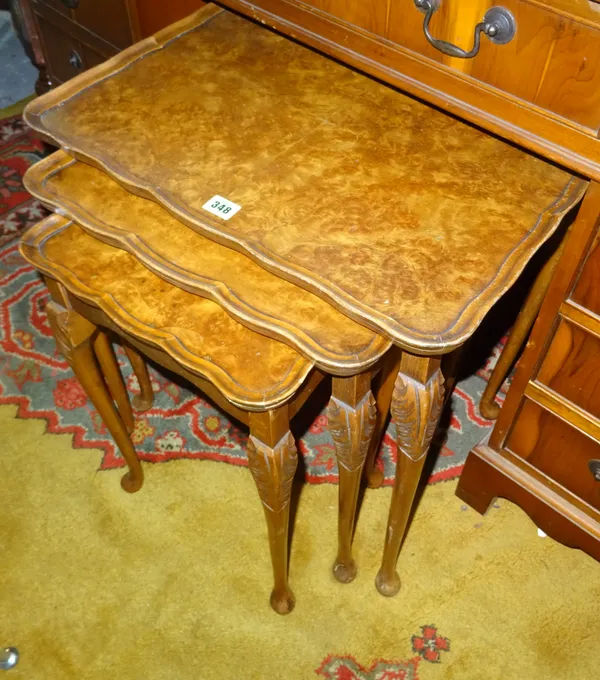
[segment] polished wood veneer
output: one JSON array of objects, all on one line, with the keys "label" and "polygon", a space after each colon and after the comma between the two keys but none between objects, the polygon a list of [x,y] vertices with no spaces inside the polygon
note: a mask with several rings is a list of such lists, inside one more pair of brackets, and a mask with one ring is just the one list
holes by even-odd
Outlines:
[{"label": "polished wood veneer", "polygon": [[472,46],[474,27],[493,4],[501,5],[511,11],[517,22],[516,36],[508,45],[494,45],[483,37],[480,54],[468,60],[444,56],[425,41],[423,34],[423,16],[411,0],[374,0],[368,4],[341,0],[219,0],[223,4],[385,81],[505,138],[596,180],[600,180],[600,144],[598,140],[598,40],[600,20],[595,4],[586,0],[510,0],[494,3],[489,0],[443,0],[431,23],[433,35],[467,49]]},{"label": "polished wood veneer", "polygon": [[[493,304],[515,280],[535,250],[551,235],[563,215],[582,197],[586,184],[557,168],[234,15],[209,7],[30,104],[24,116],[28,123],[76,156],[102,168],[132,191],[159,201],[178,219],[211,238],[249,254],[263,266],[326,299],[345,314],[383,334],[402,347],[424,354],[446,352],[464,343]],[[243,208],[226,223],[201,208],[216,193],[238,203]],[[158,77],[170,84],[148,96]]]},{"label": "polished wood veneer", "polygon": [[103,172],[73,159],[64,152],[57,152],[31,167],[23,180],[27,189],[47,206],[73,219],[91,234],[109,244],[126,250],[157,275],[188,291],[214,300],[240,322],[264,334],[287,343],[321,368],[337,375],[347,375],[359,372],[373,365],[392,346],[389,341],[346,317],[317,296],[270,273],[248,258],[189,229],[157,204],[134,195],[124,189]]},{"label": "polished wood veneer", "polygon": [[21,252],[36,268],[63,284],[81,300],[101,309],[122,331],[159,348],[177,363],[213,384],[225,398],[237,406],[249,410],[263,410],[281,405],[294,394],[313,368],[313,364],[286,345],[257,334],[236,322],[217,304],[176,287],[153,275],[132,256],[123,250],[109,247],[86,233],[64,217],[53,215],[29,230],[21,242]]}]

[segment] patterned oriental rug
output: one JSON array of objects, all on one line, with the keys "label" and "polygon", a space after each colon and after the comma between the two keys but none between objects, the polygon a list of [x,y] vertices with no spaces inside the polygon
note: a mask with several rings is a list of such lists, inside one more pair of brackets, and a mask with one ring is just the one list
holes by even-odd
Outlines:
[{"label": "patterned oriental rug", "polygon": [[[19,255],[17,238],[21,232],[46,214],[44,208],[23,189],[21,178],[28,167],[45,155],[44,145],[32,137],[17,114],[0,122],[0,404],[18,404],[18,418],[44,418],[50,433],[71,433],[75,448],[100,448],[103,452],[100,470],[124,467],[123,460],[95,410],[91,407],[66,362],[58,353],[44,312],[48,294],[39,276]],[[176,377],[150,367],[156,402],[152,409],[138,416],[132,438],[141,460],[152,463],[160,463],[180,458],[213,460],[245,466],[246,432],[213,405],[191,390]],[[465,377],[458,383],[434,441],[430,482],[454,479],[459,476],[468,450],[485,436],[492,424],[480,415],[477,404],[501,347],[492,345],[492,352],[477,366],[469,368]],[[323,402],[309,422],[299,423],[295,431],[302,456],[305,480],[310,483],[337,483],[337,469],[333,443],[327,429],[327,418]],[[377,462],[384,470],[386,485],[393,484],[396,450],[394,427],[390,425],[383,439]],[[138,392],[137,381],[122,349],[116,349],[131,394]]]}]

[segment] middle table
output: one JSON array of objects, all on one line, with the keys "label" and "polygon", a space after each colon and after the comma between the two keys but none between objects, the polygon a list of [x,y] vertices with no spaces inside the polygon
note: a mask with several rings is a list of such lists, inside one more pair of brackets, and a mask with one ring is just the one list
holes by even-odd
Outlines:
[{"label": "middle table", "polygon": [[[289,299],[269,300],[267,281],[232,297],[236,277],[230,277],[220,301],[240,320],[292,344],[305,354],[327,346],[319,365],[333,374],[349,376],[362,362],[346,372],[336,364],[334,336],[344,316],[366,327],[356,335],[357,357],[374,357],[390,341],[403,350],[391,403],[400,453],[382,564],[376,583],[381,593],[391,596],[400,588],[395,565],[426,453],[441,411],[444,394],[441,357],[466,342],[495,301],[512,285],[536,250],[553,234],[564,214],[579,202],[586,184],[562,170],[236,15],[208,6],[196,14],[137,45],[30,104],[24,117],[33,128],[61,145],[72,156],[104,170],[95,178],[112,178],[137,195],[160,203],[178,222],[159,235],[155,227],[135,225],[134,211],[124,223],[114,225],[118,190],[129,197],[122,207],[130,206],[131,195],[115,185],[102,194],[88,178],[83,195],[61,202],[68,173],[100,171],[56,159],[62,169],[45,182],[46,201],[52,203],[52,181],[56,187],[53,201],[85,227],[86,195],[105,200],[101,215],[111,229],[102,228],[88,215],[87,226],[132,252],[162,276],[177,276],[178,285],[195,278],[196,292],[217,296],[197,280],[206,272],[193,270],[194,246],[180,248],[176,257],[172,246],[187,229],[226,246],[241,291],[246,288],[245,267],[238,268],[237,250],[271,273],[296,285],[328,305],[317,327],[285,317]],[[360,429],[350,392],[338,401],[347,421],[346,441],[337,436],[335,446],[360,447]],[[228,220],[209,212],[214,205],[233,208]],[[321,329],[333,308],[329,335]],[[158,255],[161,265],[152,264],[148,248]],[[131,234],[117,239],[113,228]],[[369,327],[378,337],[361,335]]]}]

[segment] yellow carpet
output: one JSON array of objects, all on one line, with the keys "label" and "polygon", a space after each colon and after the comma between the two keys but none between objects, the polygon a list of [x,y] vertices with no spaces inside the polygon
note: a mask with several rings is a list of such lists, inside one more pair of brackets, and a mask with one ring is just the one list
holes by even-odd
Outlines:
[{"label": "yellow carpet", "polygon": [[[419,658],[416,670],[419,680],[466,679],[591,680],[599,677],[598,630],[600,593],[600,566],[584,554],[537,536],[535,525],[515,506],[503,501],[483,519],[454,496],[454,482],[427,488],[398,565],[404,585],[399,596],[390,600],[380,597],[372,586],[380,555],[390,489],[367,492],[354,543],[360,570],[356,582],[343,587],[334,580],[329,569],[335,552],[336,488],[328,485],[304,487],[298,507],[291,557],[291,581],[298,603],[289,617],[279,617],[268,608],[271,575],[263,513],[249,471],[219,463],[187,461],[145,466],[146,482],[141,492],[129,496],[119,488],[120,471],[96,472],[101,452],[72,449],[69,436],[45,434],[43,421],[15,419],[16,407],[0,406],[0,479],[1,483],[0,556],[0,645],[18,646],[22,660],[5,678],[44,680],[89,679],[160,680],[319,678],[315,672],[329,655],[353,658],[366,669],[377,659],[397,661]],[[418,657],[410,641],[427,624],[451,642],[437,664]],[[360,670],[350,675],[324,675],[341,678],[410,677],[401,675],[379,676]]]}]

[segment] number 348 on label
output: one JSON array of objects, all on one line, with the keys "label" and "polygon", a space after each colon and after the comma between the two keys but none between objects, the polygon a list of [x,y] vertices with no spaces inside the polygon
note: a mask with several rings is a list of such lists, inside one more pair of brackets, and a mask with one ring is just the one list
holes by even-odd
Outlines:
[{"label": "number 348 on label", "polygon": [[203,209],[225,220],[229,219],[241,209],[240,205],[236,204],[229,200],[218,195],[215,195],[203,205]]}]

